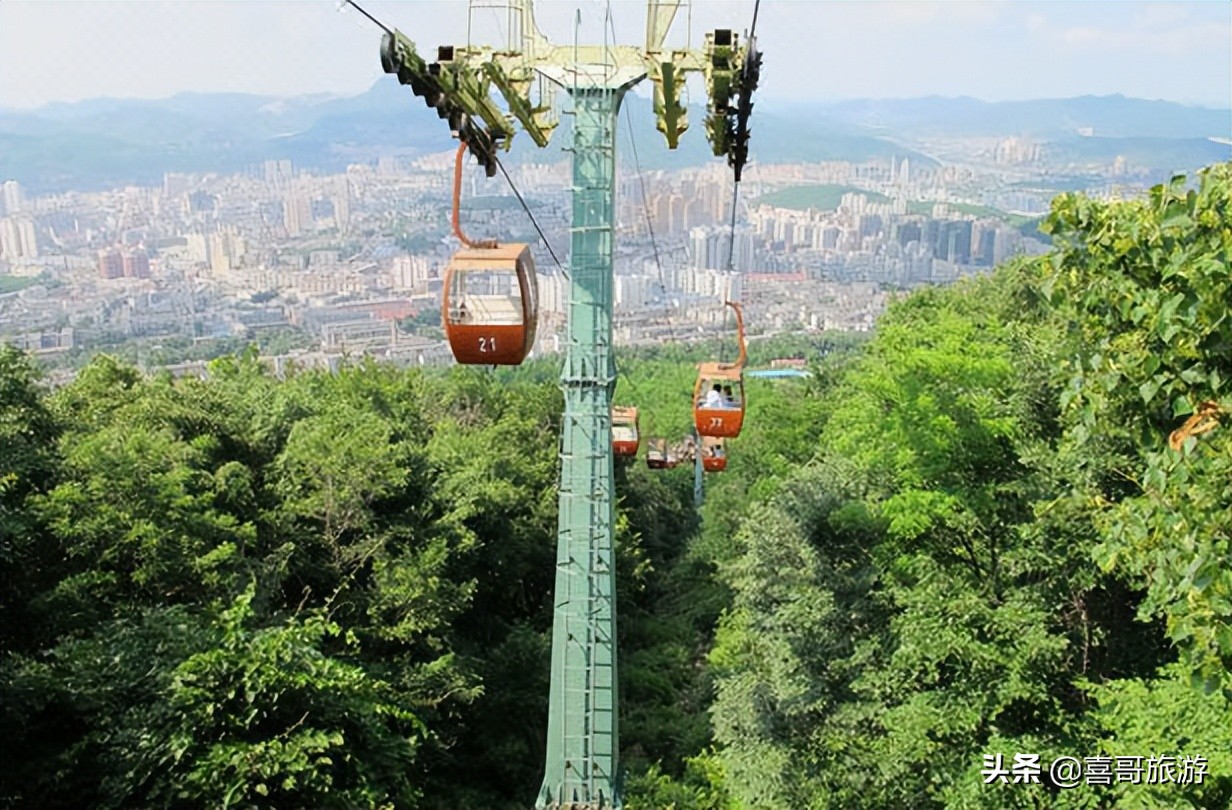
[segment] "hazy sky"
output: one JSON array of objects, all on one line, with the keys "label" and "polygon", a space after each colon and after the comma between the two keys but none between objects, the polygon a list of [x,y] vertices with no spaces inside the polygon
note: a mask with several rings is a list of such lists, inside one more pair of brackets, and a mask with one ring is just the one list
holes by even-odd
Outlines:
[{"label": "hazy sky", "polygon": [[[821,2],[817,0],[763,0],[757,27],[764,56],[762,101],[971,95],[987,101],[1113,93],[1222,107],[1232,106],[1232,3],[1225,0],[1206,2],[1013,2],[1009,0],[949,0],[945,2]],[[92,97],[160,98],[184,91],[234,91],[285,96],[312,93],[358,94],[384,75],[377,59],[380,31],[352,10],[339,14],[335,0],[0,0],[0,106],[25,108]],[[466,42],[467,0],[361,0],[361,5],[391,27],[399,27],[429,55],[438,44]],[[602,38],[606,4],[597,0],[541,0],[536,5],[540,26],[555,42],[573,41],[574,9],[582,10],[582,41]],[[691,14],[695,45],[706,28],[748,29],[753,1],[695,0]],[[639,0],[611,0],[611,13],[618,36],[628,44],[642,40],[646,5]],[[480,32],[491,32],[495,11],[477,11]],[[684,18],[673,29],[673,41],[683,40]]]}]

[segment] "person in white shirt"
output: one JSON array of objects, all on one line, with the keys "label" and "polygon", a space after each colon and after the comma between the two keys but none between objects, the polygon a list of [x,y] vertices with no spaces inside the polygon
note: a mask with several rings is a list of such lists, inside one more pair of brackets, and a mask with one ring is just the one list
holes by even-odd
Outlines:
[{"label": "person in white shirt", "polygon": [[721,409],[725,407],[725,403],[723,398],[721,385],[717,383],[707,392],[702,407],[705,409]]}]

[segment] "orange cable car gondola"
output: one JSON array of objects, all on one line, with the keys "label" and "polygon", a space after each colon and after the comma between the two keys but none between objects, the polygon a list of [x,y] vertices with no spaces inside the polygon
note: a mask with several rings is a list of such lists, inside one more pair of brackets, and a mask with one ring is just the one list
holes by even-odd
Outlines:
[{"label": "orange cable car gondola", "polygon": [[640,433],[637,407],[612,407],[612,441],[614,455],[622,458],[636,457],[640,446]]},{"label": "orange cable car gondola", "polygon": [[738,436],[742,427],[745,410],[745,395],[742,370],[746,360],[746,349],[741,306],[732,302],[726,302],[736,313],[739,342],[739,355],[735,363],[699,363],[699,373],[694,392],[694,419],[697,432],[703,437],[730,438]]},{"label": "orange cable car gondola", "polygon": [[680,459],[675,447],[669,447],[667,438],[656,437],[647,439],[647,466],[651,469],[670,469],[679,465]]},{"label": "orange cable car gondola", "polygon": [[538,302],[535,268],[528,246],[522,243],[498,244],[494,241],[473,242],[464,235],[459,224],[459,205],[463,159],[467,144],[461,143],[456,156],[452,221],[454,232],[465,247],[453,255],[446,269],[442,297],[442,321],[454,358],[461,364],[490,365],[519,365],[533,348],[537,328]]},{"label": "orange cable car gondola", "polygon": [[713,437],[702,437],[702,454],[703,467],[706,472],[721,472],[726,469],[727,461],[726,448],[722,439]]}]

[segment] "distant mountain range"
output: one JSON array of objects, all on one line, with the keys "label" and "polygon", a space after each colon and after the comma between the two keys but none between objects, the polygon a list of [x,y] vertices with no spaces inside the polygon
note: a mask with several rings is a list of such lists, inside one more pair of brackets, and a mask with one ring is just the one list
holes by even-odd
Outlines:
[{"label": "distant mountain range", "polygon": [[968,97],[948,98],[934,96],[914,99],[845,101],[826,105],[811,105],[800,112],[822,115],[847,124],[894,133],[912,133],[917,136],[1003,137],[1013,135],[1049,140],[1073,137],[1081,129],[1091,129],[1095,137],[1118,138],[1204,139],[1212,137],[1232,138],[1232,110],[1187,106],[1165,101],[1128,98],[1120,94],[1049,100],[987,102]]},{"label": "distant mountain range", "polygon": [[[183,94],[157,101],[103,99],[50,105],[31,111],[0,110],[0,179],[16,179],[35,193],[159,183],[165,172],[237,172],[272,158],[290,158],[296,165],[330,171],[387,154],[410,156],[448,149],[452,144],[444,124],[405,87],[389,76],[355,97],[309,96],[287,99],[240,94]],[[935,161],[905,146],[928,137],[1004,137],[1018,135],[1056,143],[1060,154],[1110,161],[1118,154],[1132,153],[1134,162],[1163,170],[1195,167],[1232,158],[1232,148],[1209,138],[1232,136],[1232,112],[1114,96],[1019,102],[988,103],[965,97],[851,101],[825,105],[808,104],[753,114],[751,160],[764,163],[909,157],[918,166]],[[676,151],[669,151],[655,129],[649,100],[632,94],[625,103],[633,123],[639,161],[643,168],[679,168],[714,161],[702,131],[704,110],[690,109],[691,128]],[[569,116],[565,116],[548,149],[540,153],[525,135],[516,136],[510,160],[556,161],[569,141]],[[623,158],[629,157],[627,133],[620,132],[617,147]],[[1093,130],[1094,137],[1079,137],[1079,129]]]}]

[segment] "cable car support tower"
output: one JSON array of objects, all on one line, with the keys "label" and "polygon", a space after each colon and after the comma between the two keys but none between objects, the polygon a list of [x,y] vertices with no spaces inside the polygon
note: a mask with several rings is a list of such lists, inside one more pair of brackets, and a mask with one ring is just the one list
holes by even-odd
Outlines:
[{"label": "cable car support tower", "polygon": [[[687,72],[703,73],[708,97],[705,130],[715,156],[726,156],[738,179],[746,159],[751,94],[757,83],[760,61],[754,40],[744,41],[730,28],[706,32],[703,48],[665,49],[666,34],[683,3],[678,0],[649,0],[644,45],[551,45],[535,24],[531,0],[506,0],[510,36],[506,48],[472,45],[439,47],[436,61],[428,63],[402,31],[386,29],[381,49],[382,66],[433,108],[491,176],[501,167],[496,152],[506,149],[519,126],[542,148],[555,125],[550,97],[531,98],[532,86],[542,77],[569,94],[572,104],[572,220],[566,355],[560,381],[565,399],[560,458],[559,513],[548,731],[544,780],[535,806],[541,810],[596,810],[621,807],[619,774],[613,461],[611,411],[617,371],[612,345],[615,137],[619,107],[626,92],[646,77],[653,82],[657,127],[673,149],[689,123],[681,97]],[[499,92],[505,108],[498,106],[491,91]]]}]

